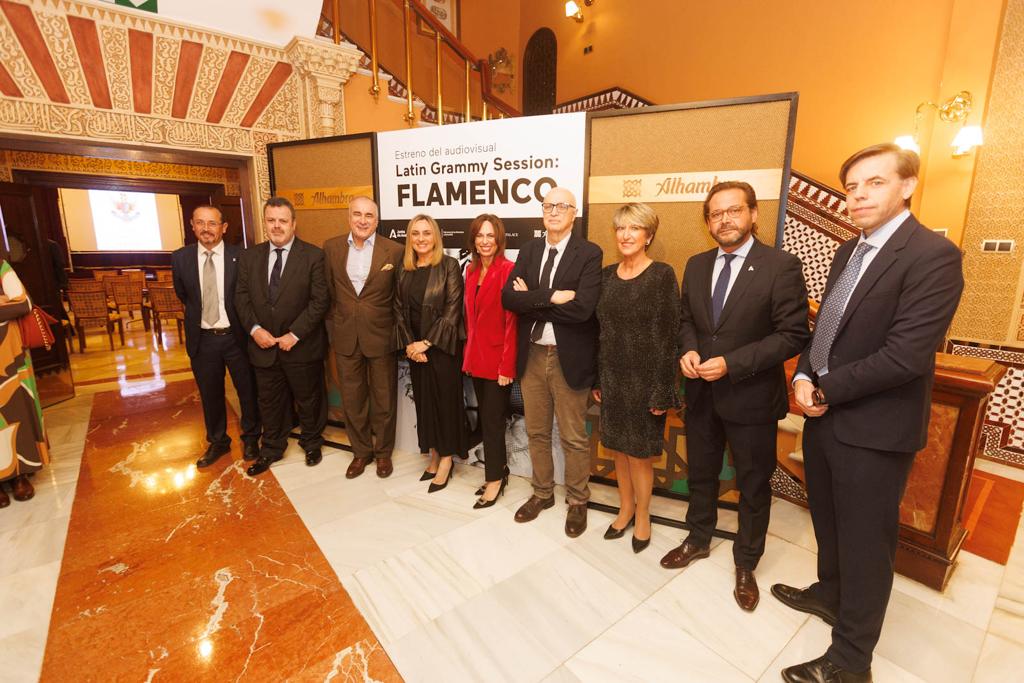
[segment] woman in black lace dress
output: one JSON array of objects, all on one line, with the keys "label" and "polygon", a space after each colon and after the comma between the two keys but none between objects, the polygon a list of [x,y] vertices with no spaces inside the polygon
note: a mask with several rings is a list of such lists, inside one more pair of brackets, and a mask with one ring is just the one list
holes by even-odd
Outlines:
[{"label": "woman in black lace dress", "polygon": [[678,360],[678,332],[680,320],[678,282],[671,266],[651,259],[646,252],[655,236],[659,222],[656,213],[646,204],[635,203],[622,206],[612,218],[621,261],[604,269],[597,315],[600,325],[599,370],[599,388],[594,390],[594,397],[601,405],[601,444],[614,456],[620,503],[619,514],[605,533],[606,540],[620,538],[628,527],[636,523],[632,543],[634,552],[640,552],[648,546],[651,537],[650,506],[653,484],[653,463],[662,454],[666,412],[680,405],[676,387]]},{"label": "woman in black lace dress", "polygon": [[461,369],[462,344],[465,337],[463,325],[463,280],[458,261],[443,253],[441,232],[436,221],[427,215],[418,215],[409,222],[406,235],[405,255],[395,300],[398,337],[409,359],[417,421],[417,434],[421,452],[429,452],[438,466],[428,491],[432,493],[445,488],[452,476],[453,455],[466,456],[467,443]]}]

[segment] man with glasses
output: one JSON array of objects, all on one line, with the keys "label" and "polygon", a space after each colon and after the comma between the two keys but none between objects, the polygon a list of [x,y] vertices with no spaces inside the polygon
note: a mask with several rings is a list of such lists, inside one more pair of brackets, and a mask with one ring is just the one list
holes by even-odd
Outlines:
[{"label": "man with glasses", "polygon": [[720,475],[726,444],[732,455],[739,492],[739,527],[733,547],[735,570],[734,598],[741,608],[751,612],[759,603],[759,592],[753,572],[764,551],[771,501],[770,478],[776,466],[777,421],[788,413],[788,398],[783,362],[799,353],[809,339],[807,294],[799,258],[756,240],[757,202],[753,188],[745,182],[732,181],[715,184],[704,201],[703,214],[710,233],[719,246],[688,259],[681,288],[681,367],[686,380],[686,442],[690,499],[685,519],[691,532],[683,543],[663,557],[661,565],[674,570],[709,555],[710,542],[716,526]]},{"label": "man with glasses", "polygon": [[556,416],[565,460],[564,474],[568,507],[564,533],[577,538],[586,528],[589,496],[590,448],[586,425],[587,400],[595,380],[598,330],[595,311],[600,291],[602,250],[596,245],[572,233],[577,210],[575,196],[565,188],[554,188],[545,196],[542,206],[546,236],[529,241],[522,249],[502,293],[503,307],[519,315],[517,369],[521,384],[532,469],[533,495],[515,513],[516,522],[532,522],[542,510],[554,507],[554,470],[552,456],[552,422]]}]

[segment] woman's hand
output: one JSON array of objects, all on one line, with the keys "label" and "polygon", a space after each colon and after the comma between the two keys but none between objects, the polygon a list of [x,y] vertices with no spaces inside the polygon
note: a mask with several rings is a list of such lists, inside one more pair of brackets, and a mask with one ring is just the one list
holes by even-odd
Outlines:
[{"label": "woman's hand", "polygon": [[651,408],[649,409],[651,414],[657,416],[663,415],[668,411],[665,409],[661,409]]},{"label": "woman's hand", "polygon": [[499,374],[497,379],[498,385],[503,387],[509,385],[513,382],[513,378],[505,376]]},{"label": "woman's hand", "polygon": [[601,389],[593,389],[591,393],[593,400],[597,403],[602,403],[602,393]]}]

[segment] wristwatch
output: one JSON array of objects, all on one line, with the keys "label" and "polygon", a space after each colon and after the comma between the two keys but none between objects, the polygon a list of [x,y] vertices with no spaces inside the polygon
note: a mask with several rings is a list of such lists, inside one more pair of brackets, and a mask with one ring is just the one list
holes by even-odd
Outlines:
[{"label": "wristwatch", "polygon": [[815,388],[812,394],[812,401],[814,405],[818,406],[826,404],[824,393],[820,387],[815,387]]}]

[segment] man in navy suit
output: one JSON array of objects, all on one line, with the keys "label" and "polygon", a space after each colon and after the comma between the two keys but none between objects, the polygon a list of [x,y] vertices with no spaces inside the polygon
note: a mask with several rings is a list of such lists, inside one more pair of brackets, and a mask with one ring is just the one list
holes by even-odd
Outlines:
[{"label": "man in navy suit", "polygon": [[185,309],[186,348],[202,402],[208,447],[196,463],[198,467],[207,467],[230,450],[230,437],[226,434],[225,367],[230,374],[238,396],[241,410],[241,428],[245,460],[253,460],[258,456],[261,422],[257,400],[254,374],[246,354],[247,336],[239,321],[234,304],[234,294],[240,248],[224,242],[223,238],[228,226],[218,208],[204,204],[195,208],[190,223],[198,242],[176,250],[171,257],[174,288]]},{"label": "man in navy suit", "polygon": [[840,246],[834,257],[812,339],[801,356],[793,383],[795,400],[806,415],[803,444],[808,501],[818,549],[817,582],[804,589],[776,583],[771,592],[787,606],[818,616],[832,626],[831,645],[822,657],[783,670],[783,678],[793,683],[824,681],[844,683],[870,682],[873,650],[879,638],[891,590],[898,537],[900,503],[916,452],[926,446],[936,352],[955,313],[964,285],[959,248],[944,237],[921,225],[909,210],[920,164],[917,154],[887,142],[855,152],[840,168],[840,180],[846,192],[848,213],[861,234]]}]

